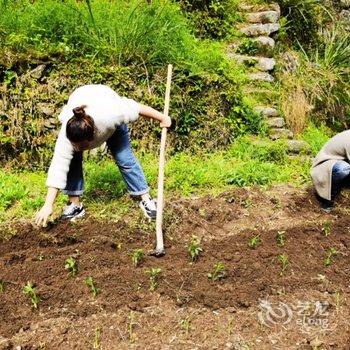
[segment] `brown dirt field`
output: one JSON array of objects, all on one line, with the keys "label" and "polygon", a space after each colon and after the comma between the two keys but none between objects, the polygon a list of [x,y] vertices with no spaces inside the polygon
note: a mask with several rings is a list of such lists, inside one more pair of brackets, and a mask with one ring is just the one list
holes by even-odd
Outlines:
[{"label": "brown dirt field", "polygon": [[[16,234],[0,241],[0,280],[5,281],[5,290],[0,295],[0,349],[250,349],[350,349],[350,290],[349,248],[350,244],[350,215],[346,206],[348,199],[345,192],[336,208],[330,215],[321,211],[309,190],[280,186],[264,191],[260,189],[237,189],[214,198],[209,197],[174,200],[167,205],[165,214],[166,256],[159,259],[147,256],[139,267],[133,267],[130,254],[136,249],[147,251],[154,246],[154,226],[141,219],[136,208],[118,222],[101,221],[90,218],[76,224],[62,223],[47,229],[37,229],[28,224],[15,225]],[[203,252],[197,262],[190,263],[187,251],[188,242],[193,233],[200,238]],[[22,291],[27,281],[34,283],[41,300],[38,309],[33,309]],[[218,261],[224,262],[227,278],[214,282],[210,281],[207,275]],[[145,270],[156,266],[162,269],[157,290],[153,293],[149,289],[149,276]],[[75,256],[78,263],[78,275],[70,278],[64,268],[65,261],[69,256]],[[87,276],[92,276],[101,293],[94,299],[84,281]],[[337,248],[337,253],[331,266],[324,266],[324,260],[330,248]],[[277,231],[285,231],[286,243],[282,248],[276,244]],[[282,275],[279,255],[287,254],[289,263]],[[260,235],[261,242],[254,250],[247,243],[255,235]],[[326,237],[322,231],[326,223],[330,223],[330,235]],[[264,300],[270,302],[271,307],[268,312],[260,303]]]}]

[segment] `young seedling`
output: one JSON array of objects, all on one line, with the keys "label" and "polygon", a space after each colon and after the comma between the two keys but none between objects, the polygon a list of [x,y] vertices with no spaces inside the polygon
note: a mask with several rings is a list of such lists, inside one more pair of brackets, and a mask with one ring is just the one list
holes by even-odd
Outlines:
[{"label": "young seedling", "polygon": [[214,271],[212,273],[208,273],[207,276],[210,280],[214,282],[225,278],[227,277],[227,272],[226,272],[224,264],[222,262],[218,262],[214,267]]},{"label": "young seedling", "polygon": [[328,220],[324,222],[322,226],[322,232],[326,238],[327,237],[331,234],[331,221]]},{"label": "young seedling", "polygon": [[188,248],[188,252],[190,256],[192,262],[193,262],[197,261],[201,252],[203,252],[203,249],[199,246],[200,242],[199,238],[197,236],[193,235],[192,235]]},{"label": "young seedling", "polygon": [[249,240],[248,245],[251,249],[254,249],[260,244],[261,240],[259,235],[256,235],[254,236]]},{"label": "young seedling", "polygon": [[6,286],[6,282],[4,280],[0,279],[0,294],[4,293],[5,291]]},{"label": "young seedling", "polygon": [[276,237],[276,241],[278,246],[283,247],[285,246],[285,242],[286,240],[285,235],[285,231],[278,231]]},{"label": "young seedling", "polygon": [[335,247],[334,249],[333,247],[331,248],[327,251],[327,254],[324,260],[324,264],[326,267],[330,266],[333,262],[333,257],[337,255],[338,253],[338,252]]},{"label": "young seedling", "polygon": [[144,253],[142,249],[136,249],[132,255],[132,262],[134,266],[134,267],[138,267],[142,261],[144,257]]},{"label": "young seedling", "polygon": [[78,271],[78,267],[77,262],[73,257],[70,257],[66,259],[65,264],[65,269],[68,270],[68,276],[73,277],[75,277]]},{"label": "young seedling", "polygon": [[158,285],[158,279],[161,272],[162,271],[161,268],[152,268],[146,271],[150,276],[150,286],[149,290],[152,292],[153,292],[157,289]]},{"label": "young seedling", "polygon": [[31,282],[27,282],[23,289],[23,293],[29,297],[33,308],[37,309],[40,302],[41,301],[36,292],[36,288]]},{"label": "young seedling", "polygon": [[181,329],[184,330],[186,336],[188,336],[191,326],[191,322],[189,317],[185,317],[187,318],[183,319],[180,321]]},{"label": "young seedling", "polygon": [[43,261],[45,258],[44,254],[41,252],[38,256],[38,261]]},{"label": "young seedling", "polygon": [[278,256],[280,257],[278,257],[281,264],[281,270],[280,275],[283,275],[287,268],[289,264],[289,260],[287,255],[285,253],[280,255]]},{"label": "young seedling", "polygon": [[100,289],[96,287],[92,277],[90,276],[89,276],[85,279],[85,283],[90,289],[90,290],[94,297],[98,297],[96,296],[100,293]]},{"label": "young seedling", "polygon": [[101,331],[102,331],[101,327],[97,327],[95,330],[95,333],[93,345],[93,349],[100,349],[101,347]]}]

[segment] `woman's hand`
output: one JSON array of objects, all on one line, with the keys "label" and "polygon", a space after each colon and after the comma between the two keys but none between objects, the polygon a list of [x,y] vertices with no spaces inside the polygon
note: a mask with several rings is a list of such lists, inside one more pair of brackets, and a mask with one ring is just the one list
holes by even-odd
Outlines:
[{"label": "woman's hand", "polygon": [[160,127],[163,128],[169,128],[171,125],[171,118],[169,116],[167,117],[166,118],[164,114],[163,118],[160,123]]},{"label": "woman's hand", "polygon": [[50,204],[44,204],[44,206],[36,213],[35,218],[35,223],[39,226],[41,226],[46,227],[48,220],[51,215],[53,211],[53,206]]}]

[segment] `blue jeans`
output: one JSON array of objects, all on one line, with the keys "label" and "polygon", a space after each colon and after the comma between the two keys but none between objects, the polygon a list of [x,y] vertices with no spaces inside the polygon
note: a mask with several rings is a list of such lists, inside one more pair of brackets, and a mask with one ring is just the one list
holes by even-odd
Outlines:
[{"label": "blue jeans", "polygon": [[[112,136],[107,141],[107,146],[113,157],[120,171],[128,190],[129,194],[136,196],[147,193],[149,189],[145,176],[142,169],[131,148],[130,140],[128,132],[128,128],[126,124],[118,126]],[[67,175],[67,182],[66,187],[62,192],[71,196],[79,196],[83,194],[84,189],[83,166],[82,168],[83,152],[74,152],[70,165],[69,171]]]},{"label": "blue jeans", "polygon": [[344,161],[338,161],[333,165],[332,172],[332,177],[331,194],[332,200],[338,195],[341,190],[343,186],[348,186],[350,185],[350,181],[349,177],[350,173],[350,165],[348,162]]}]

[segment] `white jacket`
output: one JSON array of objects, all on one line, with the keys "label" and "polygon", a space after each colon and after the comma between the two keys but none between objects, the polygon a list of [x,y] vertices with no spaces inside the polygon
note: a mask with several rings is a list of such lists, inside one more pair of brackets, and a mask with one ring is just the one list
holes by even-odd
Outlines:
[{"label": "white jacket", "polygon": [[71,143],[66,136],[66,125],[68,121],[73,115],[73,108],[83,105],[86,105],[85,111],[94,121],[96,128],[94,138],[89,145],[89,149],[97,147],[111,137],[118,125],[135,121],[139,117],[140,105],[132,99],[121,97],[108,86],[100,85],[85,85],[77,89],[71,94],[67,103],[59,115],[59,119],[62,124],[56,144],[53,158],[48,173],[46,184],[47,186],[62,189],[66,188],[67,176],[74,151]]}]

